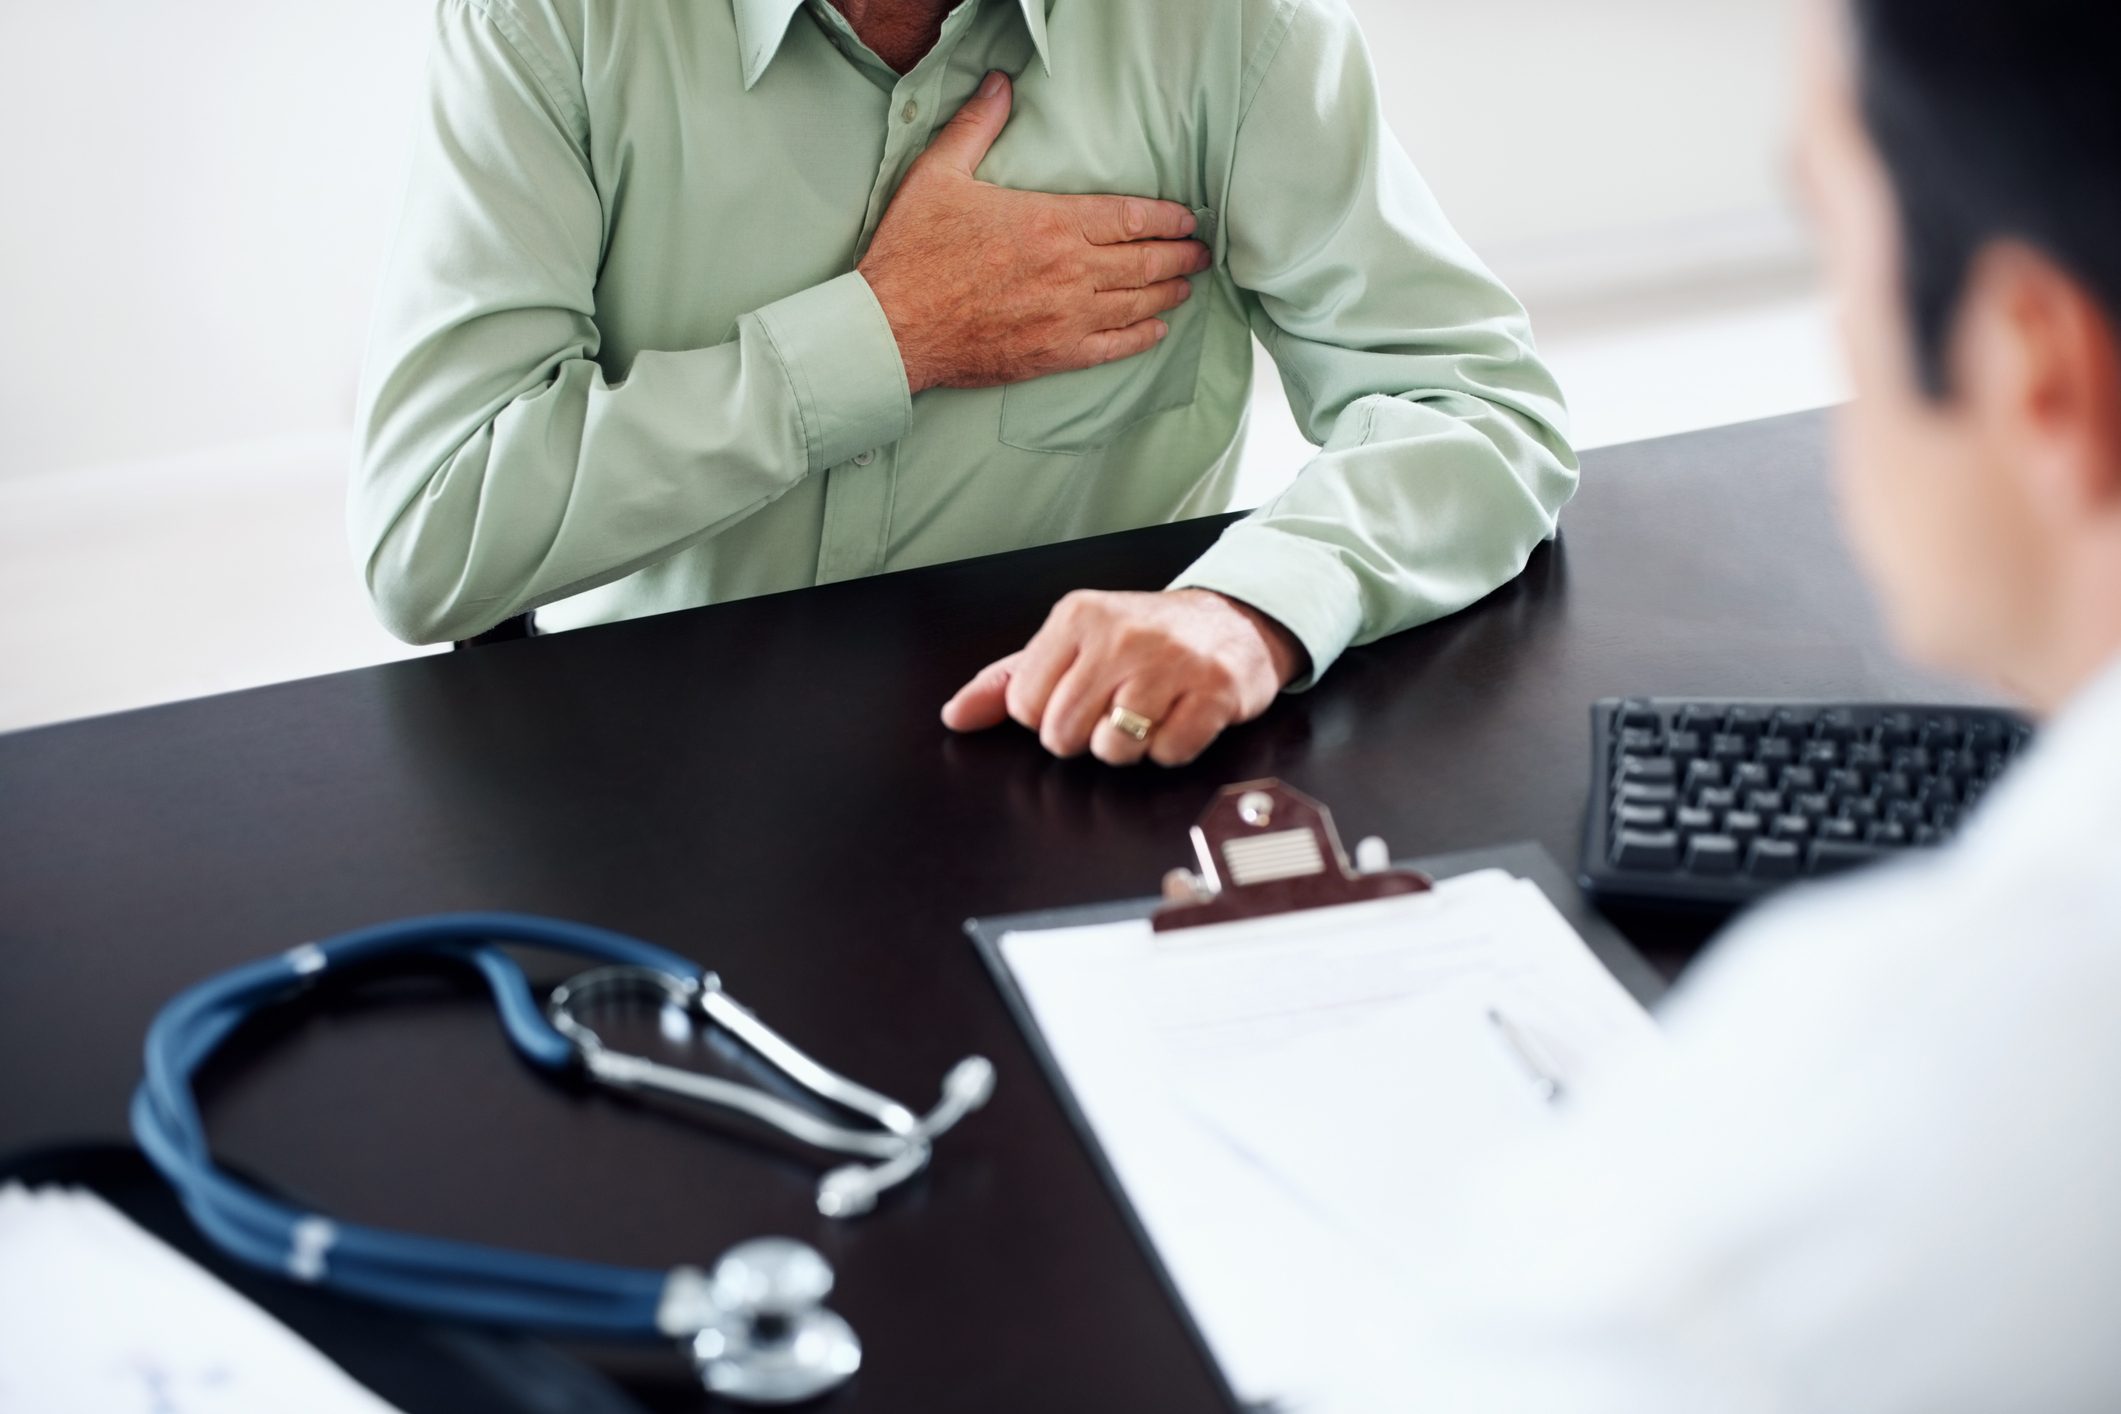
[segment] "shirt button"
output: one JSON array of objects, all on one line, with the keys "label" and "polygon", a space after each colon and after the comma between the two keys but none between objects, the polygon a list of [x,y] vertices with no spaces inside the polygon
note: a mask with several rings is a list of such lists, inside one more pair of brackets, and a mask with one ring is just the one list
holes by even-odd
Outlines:
[{"label": "shirt button", "polygon": [[852,459],[855,466],[866,467],[876,462],[877,452],[873,449],[858,452]]},{"label": "shirt button", "polygon": [[901,111],[902,120],[907,124],[911,124],[917,119],[919,112],[919,106],[917,100],[909,99],[905,104]]}]

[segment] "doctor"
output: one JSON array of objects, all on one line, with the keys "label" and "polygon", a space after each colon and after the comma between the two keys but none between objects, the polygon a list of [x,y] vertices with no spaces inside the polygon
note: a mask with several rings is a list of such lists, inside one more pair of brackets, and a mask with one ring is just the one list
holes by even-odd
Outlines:
[{"label": "doctor", "polygon": [[1847,525],[1904,646],[1918,658],[2010,690],[2046,719],[2041,740],[1952,848],[1920,862],[1807,893],[1746,922],[1705,960],[1668,1008],[1671,1050],[1660,1067],[1588,1090],[1549,1148],[1478,1190],[1454,1260],[1440,1260],[1406,1350],[1409,1409],[1632,1414],[1780,1411],[1886,1414],[2121,1410],[2121,583],[2121,8],[2073,0],[1821,0],[1806,62],[1801,176],[1822,232],[1858,397],[1844,417],[1841,480]]}]

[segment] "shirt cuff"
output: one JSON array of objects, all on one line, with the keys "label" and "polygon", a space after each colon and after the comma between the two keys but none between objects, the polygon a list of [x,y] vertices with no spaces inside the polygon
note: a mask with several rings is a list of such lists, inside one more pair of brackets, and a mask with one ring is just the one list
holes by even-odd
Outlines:
[{"label": "shirt cuff", "polygon": [[786,372],[796,400],[811,474],[819,472],[862,452],[895,443],[905,436],[910,424],[911,396],[895,336],[870,286],[858,272],[851,272],[763,307],[754,314]]},{"label": "shirt cuff", "polygon": [[1276,620],[1304,646],[1310,658],[1310,674],[1290,684],[1287,690],[1300,693],[1316,683],[1360,632],[1363,616],[1358,580],[1331,548],[1300,536],[1256,524],[1240,523],[1227,530],[1218,542],[1170,585],[1171,589],[1206,589],[1240,601]]}]

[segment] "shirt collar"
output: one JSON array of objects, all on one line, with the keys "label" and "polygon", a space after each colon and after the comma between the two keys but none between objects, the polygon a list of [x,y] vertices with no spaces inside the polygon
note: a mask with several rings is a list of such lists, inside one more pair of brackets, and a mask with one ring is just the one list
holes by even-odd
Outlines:
[{"label": "shirt collar", "polygon": [[[752,88],[770,65],[784,39],[791,20],[807,0],[732,0],[746,91]],[[1051,59],[1048,45],[1046,7],[1050,0],[1017,0],[1027,29],[1044,70],[1051,74]]]}]

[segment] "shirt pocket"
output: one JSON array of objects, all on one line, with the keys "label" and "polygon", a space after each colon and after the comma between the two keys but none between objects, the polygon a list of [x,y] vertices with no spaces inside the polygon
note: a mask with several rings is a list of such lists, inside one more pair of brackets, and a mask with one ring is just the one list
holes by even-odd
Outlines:
[{"label": "shirt pocket", "polygon": [[[1100,450],[1146,419],[1190,405],[1197,396],[1208,311],[1198,289],[1193,298],[1163,316],[1170,328],[1166,337],[1150,352],[1095,367],[1062,373],[1008,386],[1002,392],[999,440],[1006,445],[1028,451],[1079,454]],[[1197,235],[1220,259],[1214,210],[1196,207]]]}]

